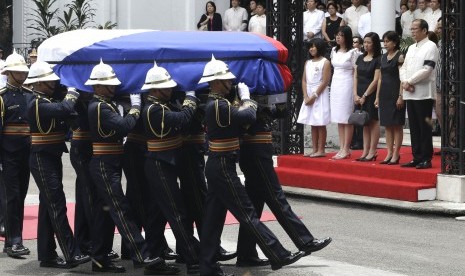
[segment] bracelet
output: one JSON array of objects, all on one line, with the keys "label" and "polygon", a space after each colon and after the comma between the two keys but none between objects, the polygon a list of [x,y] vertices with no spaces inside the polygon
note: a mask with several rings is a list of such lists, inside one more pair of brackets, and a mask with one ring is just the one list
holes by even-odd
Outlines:
[{"label": "bracelet", "polygon": [[363,94],[363,96],[364,98],[368,96],[366,92]]},{"label": "bracelet", "polygon": [[315,96],[315,98],[318,98],[320,96],[315,92],[311,95]]}]

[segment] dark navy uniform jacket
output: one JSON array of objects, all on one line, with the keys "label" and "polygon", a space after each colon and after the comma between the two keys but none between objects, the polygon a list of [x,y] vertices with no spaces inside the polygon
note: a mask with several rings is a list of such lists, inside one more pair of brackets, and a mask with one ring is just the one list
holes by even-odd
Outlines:
[{"label": "dark navy uniform jacket", "polygon": [[[95,94],[89,104],[88,111],[88,118],[92,141],[95,147],[95,143],[108,143],[121,145],[121,154],[123,154],[122,150],[123,138],[135,127],[138,117],[138,113],[130,113],[124,117],[121,116],[115,104],[109,99]],[[119,162],[122,160],[116,160],[114,153],[106,155],[104,153],[102,156],[108,162],[116,161],[114,162]],[[94,147],[94,157],[96,153]]]},{"label": "dark navy uniform jacket", "polygon": [[256,103],[251,100],[245,100],[242,106],[238,108],[230,104],[230,102],[223,97],[214,93],[210,93],[206,106],[205,118],[206,128],[209,144],[210,151],[209,155],[223,155],[238,154],[239,148],[239,138],[245,130],[256,121]]},{"label": "dark navy uniform jacket", "polygon": [[23,88],[18,88],[8,84],[8,85],[0,90],[0,110],[1,116],[0,133],[1,151],[14,152],[25,148],[26,147],[30,147],[30,135],[27,114],[27,98],[33,97],[31,91]]},{"label": "dark navy uniform jacket", "polygon": [[274,152],[272,144],[272,125],[274,119],[283,118],[287,115],[287,110],[284,106],[280,105],[281,106],[271,108],[267,107],[258,107],[257,112],[257,119],[246,131],[241,145],[241,149],[244,154],[263,157],[266,158],[271,158]]},{"label": "dark navy uniform jacket", "polygon": [[142,118],[144,123],[145,131],[148,141],[147,140],[148,150],[147,157],[166,162],[171,165],[175,165],[179,150],[182,145],[182,139],[181,135],[183,130],[188,126],[197,107],[197,99],[196,99],[187,95],[182,107],[184,108],[180,109],[168,102],[164,102],[152,96],[148,96],[147,99],[146,105],[142,113]]},{"label": "dark navy uniform jacket", "polygon": [[27,105],[29,125],[30,125],[32,143],[31,152],[45,152],[60,155],[64,152],[68,152],[65,142],[65,136],[68,130],[68,126],[65,120],[69,118],[71,114],[75,112],[74,107],[77,100],[77,94],[72,94],[68,93],[66,97],[60,102],[55,102],[50,98],[40,92],[34,91],[35,97],[29,97]]},{"label": "dark navy uniform jacket", "polygon": [[80,100],[76,103],[75,108],[78,116],[75,117],[71,127],[73,134],[71,142],[71,146],[79,148],[79,153],[83,156],[88,156],[88,157],[92,155],[92,144],[90,136],[89,122],[88,117],[88,109],[89,101]]}]

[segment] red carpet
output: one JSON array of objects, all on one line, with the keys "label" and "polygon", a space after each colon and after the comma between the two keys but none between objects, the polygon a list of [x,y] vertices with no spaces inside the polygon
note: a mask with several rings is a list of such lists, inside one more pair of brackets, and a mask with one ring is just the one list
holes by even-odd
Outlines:
[{"label": "red carpet", "polygon": [[[414,168],[402,168],[398,165],[383,165],[379,164],[387,155],[386,149],[379,149],[377,161],[370,162],[358,162],[354,160],[361,155],[362,150],[355,150],[349,159],[335,160],[330,159],[336,153],[329,153],[326,157],[314,158],[305,157],[301,154],[297,155],[283,155],[278,157],[278,165],[276,171],[282,185],[322,190],[375,197],[394,199],[413,202],[430,199],[435,190],[437,181],[437,175],[440,171],[440,156],[434,156],[431,169],[418,170]],[[412,159],[411,147],[402,147],[400,164],[408,162]]]},{"label": "red carpet", "polygon": [[[37,237],[38,210],[39,205],[26,205],[25,208],[24,222],[23,233],[23,239],[26,240],[36,239]],[[75,203],[67,203],[67,212],[70,225],[73,226],[74,224],[74,217]],[[265,222],[268,221],[275,221],[276,219],[272,213],[268,211],[263,211],[262,218],[261,216],[261,221]],[[231,213],[228,212],[225,222],[225,225],[238,224],[238,222]],[[2,242],[5,239],[1,238]],[[167,229],[169,226],[167,223]]]}]

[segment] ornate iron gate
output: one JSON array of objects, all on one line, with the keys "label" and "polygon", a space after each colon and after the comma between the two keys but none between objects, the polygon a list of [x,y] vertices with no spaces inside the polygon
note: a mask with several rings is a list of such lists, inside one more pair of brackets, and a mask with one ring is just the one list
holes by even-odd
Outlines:
[{"label": "ornate iron gate", "polygon": [[289,58],[287,64],[291,71],[293,77],[293,81],[287,93],[287,99],[289,114],[286,118],[278,121],[274,127],[273,137],[275,152],[277,154],[298,153],[302,153],[304,148],[304,143],[303,126],[297,123],[297,118],[302,101],[301,86],[301,79],[305,57],[302,44],[303,38],[303,18],[304,4],[305,0],[267,0],[266,4],[267,8],[267,35],[278,40],[286,46],[289,52]]},{"label": "ornate iron gate", "polygon": [[443,101],[442,106],[442,164],[441,169],[442,173],[446,174],[465,175],[465,93],[464,89],[465,73],[464,69],[465,63],[465,55],[460,49],[465,41],[465,19],[463,16],[465,13],[465,2],[462,0],[450,0],[448,1],[442,1],[441,7],[442,11],[442,22],[443,28],[442,37],[443,49],[442,53],[443,69],[442,71],[443,87],[441,96]]}]

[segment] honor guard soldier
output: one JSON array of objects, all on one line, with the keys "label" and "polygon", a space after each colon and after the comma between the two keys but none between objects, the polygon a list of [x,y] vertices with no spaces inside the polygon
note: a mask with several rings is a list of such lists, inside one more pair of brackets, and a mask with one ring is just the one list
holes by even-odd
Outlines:
[{"label": "honor guard soldier", "polygon": [[189,124],[197,107],[197,99],[194,91],[186,92],[186,97],[180,110],[169,102],[171,98],[172,90],[177,84],[165,69],[156,65],[147,72],[145,83],[141,90],[149,90],[146,106],[143,112],[142,117],[146,131],[148,152],[145,165],[145,170],[150,196],[156,198],[160,209],[170,225],[176,238],[178,254],[185,260],[188,274],[198,273],[198,268],[200,243],[189,230],[190,226],[186,216],[186,211],[181,192],[177,182],[177,171],[184,169],[179,167],[178,161],[182,142],[181,132]]},{"label": "honor guard soldier", "polygon": [[[275,118],[283,118],[286,114],[286,109],[284,105],[280,104],[276,108],[272,108],[259,106],[257,112],[257,120],[247,130],[243,138],[240,150],[240,167],[245,177],[245,188],[260,218],[265,204],[267,204],[281,225],[299,250],[303,251],[308,255],[325,247],[331,242],[331,238],[315,239],[299,218],[292,210],[285,196],[274,169],[272,156],[273,152],[271,127],[272,123]],[[261,266],[266,265],[268,261],[259,258],[256,249],[256,243],[252,238],[251,233],[247,231],[245,225],[241,224],[239,232],[238,245],[238,257],[236,266],[243,267]]]},{"label": "honor guard soldier", "polygon": [[24,203],[28,188],[30,175],[29,165],[30,143],[30,131],[27,119],[27,106],[26,95],[31,96],[30,92],[22,87],[29,70],[23,57],[14,50],[13,54],[7,57],[1,74],[7,76],[7,82],[6,87],[0,89],[0,114],[1,118],[0,141],[1,145],[0,154],[1,154],[0,161],[1,181],[0,188],[5,194],[5,202],[2,202],[2,208],[5,208],[5,226],[1,225],[5,233],[5,240],[3,252],[5,252],[11,257],[17,257],[30,254],[30,250],[23,246],[22,232],[23,228],[24,208]]},{"label": "honor guard soldier", "polygon": [[96,272],[107,272],[120,273],[125,272],[125,267],[114,265],[109,259],[107,253],[111,247],[107,237],[103,236],[105,225],[100,225],[103,212],[103,202],[107,205],[112,218],[125,243],[128,245],[135,268],[145,267],[144,275],[171,274],[179,274],[179,268],[168,266],[162,258],[151,259],[146,243],[133,219],[133,216],[128,201],[123,192],[121,183],[123,155],[123,139],[134,127],[139,117],[141,100],[138,94],[129,95],[132,107],[125,117],[121,117],[116,106],[112,101],[117,86],[121,84],[111,67],[101,61],[92,71],[89,80],[84,84],[92,86],[95,93],[89,105],[88,112],[89,124],[93,146],[93,155],[90,165],[91,175],[95,184],[102,203],[100,208],[96,207],[94,219],[96,223],[93,233],[92,250],[95,261],[92,265],[92,270]]},{"label": "honor guard soldier", "polygon": [[[92,93],[82,92],[75,106],[77,114],[71,126],[72,132],[70,152],[70,161],[76,173],[75,190],[75,209],[74,232],[78,246],[83,254],[90,255],[92,248],[92,230],[94,223],[94,205],[98,204],[98,198],[96,195],[96,188],[90,175],[89,164],[92,157],[92,143],[90,134],[88,116],[87,114],[89,102],[93,95]],[[105,222],[109,223],[105,236],[113,243],[114,229],[114,224],[108,212],[106,212]],[[112,250],[108,253],[110,259],[115,259],[119,257],[117,253]]]},{"label": "honor guard soldier", "polygon": [[[207,184],[205,178],[205,128],[203,123],[205,111],[198,107],[190,123],[183,132],[183,144],[181,149],[181,153],[179,161],[181,169],[179,173],[180,187],[183,195],[183,199],[186,205],[187,214],[187,218],[189,222],[191,233],[194,233],[193,224],[195,223],[199,236],[201,235],[202,229],[204,209],[207,191]],[[218,254],[218,261],[227,261],[233,259],[237,255],[235,251],[226,251],[221,245]]]},{"label": "honor guard soldier", "polygon": [[[65,134],[67,130],[67,126],[64,121],[74,112],[74,106],[80,94],[71,88],[62,102],[54,102],[51,97],[59,78],[53,71],[48,63],[39,61],[32,65],[25,84],[32,84],[35,97],[29,97],[27,107],[29,124],[31,131],[31,143],[30,166],[32,174],[40,192],[40,200],[38,220],[38,237],[37,241],[38,255],[41,267],[71,268],[83,263],[90,261],[90,257],[80,253],[67,218],[66,198],[63,189],[62,177],[63,173],[62,156],[63,152],[68,152],[65,142]],[[57,256],[55,236],[64,256],[64,260]]]},{"label": "honor guard soldier", "polygon": [[200,274],[204,276],[217,275],[231,275],[223,272],[217,263],[217,254],[220,244],[220,240],[227,210],[231,212],[240,223],[245,226],[255,239],[265,255],[270,259],[272,269],[276,270],[284,266],[295,262],[302,257],[305,253],[301,251],[292,253],[285,249],[273,233],[260,220],[236,172],[236,166],[239,150],[239,136],[245,127],[255,122],[257,104],[250,100],[250,95],[248,89],[245,85],[241,85],[238,92],[241,99],[240,108],[233,106],[225,97],[231,89],[232,81],[235,77],[229,70],[228,66],[223,62],[212,57],[211,61],[206,64],[200,83],[208,82],[211,89],[207,103],[205,118],[210,151],[205,170],[208,186],[208,191],[205,209],[205,214],[201,238]]},{"label": "honor guard soldier", "polygon": [[[147,151],[147,137],[146,139],[142,118],[139,118],[134,128],[128,133],[124,147],[123,171],[127,180],[126,189],[126,196],[133,211],[134,215],[134,220],[139,230],[145,229],[145,237],[151,257],[158,256],[166,260],[174,260],[178,256],[168,246],[164,233],[167,221],[163,215],[157,203],[149,196],[145,175],[144,164]],[[117,104],[122,107],[125,113],[129,112],[130,108],[129,98],[124,95],[117,98]],[[129,258],[129,250],[127,245],[122,242],[121,250],[122,258]],[[144,105],[144,100],[141,104]]]}]

